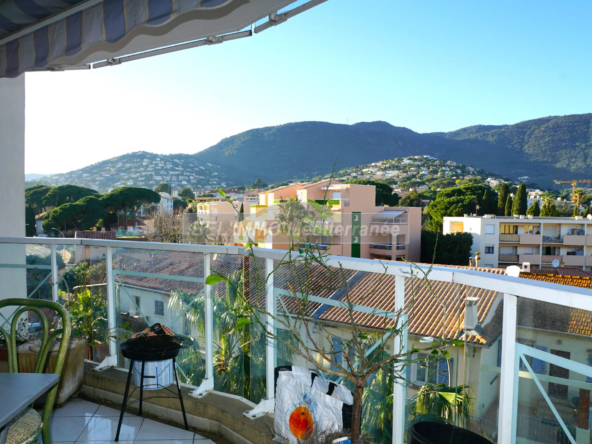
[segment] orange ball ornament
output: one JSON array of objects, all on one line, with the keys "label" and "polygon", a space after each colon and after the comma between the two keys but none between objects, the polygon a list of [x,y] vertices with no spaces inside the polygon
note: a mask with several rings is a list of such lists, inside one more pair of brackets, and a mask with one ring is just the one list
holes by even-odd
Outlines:
[{"label": "orange ball ornament", "polygon": [[289,426],[291,431],[296,438],[300,440],[307,440],[312,436],[314,428],[314,423],[310,412],[307,408],[303,406],[299,406],[292,412],[289,418]]}]

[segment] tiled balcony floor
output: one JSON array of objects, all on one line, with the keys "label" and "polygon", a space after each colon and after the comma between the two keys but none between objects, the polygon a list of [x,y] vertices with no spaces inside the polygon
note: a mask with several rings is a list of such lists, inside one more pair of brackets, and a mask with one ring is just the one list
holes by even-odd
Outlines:
[{"label": "tiled balcony floor", "polygon": [[[54,443],[69,444],[80,443],[109,444],[114,443],[120,412],[112,408],[80,399],[72,399],[64,407],[54,410],[51,421],[52,437]],[[215,442],[190,431],[157,422],[150,419],[145,419],[126,412],[121,428],[119,444],[213,444]]]}]

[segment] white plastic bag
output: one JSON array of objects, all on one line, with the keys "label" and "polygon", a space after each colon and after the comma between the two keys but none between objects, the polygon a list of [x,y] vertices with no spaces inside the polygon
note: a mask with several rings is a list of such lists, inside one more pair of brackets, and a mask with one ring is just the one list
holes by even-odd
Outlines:
[{"label": "white plastic bag", "polygon": [[[284,444],[297,444],[327,433],[336,432],[344,429],[344,417],[346,422],[351,407],[338,398],[354,400],[351,394],[345,387],[333,384],[319,377],[309,370],[293,366],[290,370],[280,371],[276,382],[276,388],[274,422],[276,435],[276,440]],[[334,396],[328,395],[329,390]],[[352,425],[347,423],[348,428]]]}]

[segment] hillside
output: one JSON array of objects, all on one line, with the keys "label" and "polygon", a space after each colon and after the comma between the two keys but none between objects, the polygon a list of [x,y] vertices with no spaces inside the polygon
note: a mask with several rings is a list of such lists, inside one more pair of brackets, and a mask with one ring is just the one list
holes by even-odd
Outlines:
[{"label": "hillside", "polygon": [[101,192],[106,192],[114,188],[130,185],[149,188],[153,188],[160,183],[167,182],[175,188],[182,188],[188,185],[194,189],[201,189],[230,186],[234,183],[228,179],[231,170],[211,163],[198,161],[194,156],[185,154],[159,155],[140,151],[105,160],[81,169],[67,173],[48,176],[29,182],[25,185],[29,186],[40,183],[51,185],[73,184],[95,189]]},{"label": "hillside", "polygon": [[103,190],[123,185],[132,185],[152,187],[161,182],[169,182],[177,189],[187,185],[197,189],[247,184],[259,177],[268,183],[322,176],[330,172],[336,162],[336,171],[383,160],[420,155],[426,155],[441,159],[453,159],[457,162],[497,173],[513,179],[528,176],[528,182],[536,182],[544,186],[551,186],[553,179],[567,179],[590,178],[587,173],[592,165],[592,113],[558,117],[548,117],[507,125],[477,125],[446,133],[422,134],[384,122],[367,122],[350,125],[334,124],[323,122],[301,122],[250,130],[225,139],[213,146],[194,155],[158,155],[142,152],[121,156],[70,173],[45,177],[34,182],[54,184],[71,183]]}]

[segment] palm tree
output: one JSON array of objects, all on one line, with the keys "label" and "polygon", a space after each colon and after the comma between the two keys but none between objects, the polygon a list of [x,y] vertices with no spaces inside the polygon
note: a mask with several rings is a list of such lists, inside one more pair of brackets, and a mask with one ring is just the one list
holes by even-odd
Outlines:
[{"label": "palm tree", "polygon": [[279,222],[278,229],[279,233],[288,236],[290,240],[291,246],[293,248],[304,239],[310,237],[311,229],[310,221],[314,219],[314,214],[308,211],[305,205],[295,199],[291,199],[281,204],[280,203],[281,213],[276,216],[277,221]]},{"label": "palm tree", "polygon": [[189,229],[188,236],[188,240],[190,243],[205,244],[209,244],[211,235],[210,230],[207,224],[203,223],[201,223],[199,219],[193,223]]},{"label": "palm tree", "polygon": [[425,384],[411,400],[410,404],[412,419],[413,421],[428,420],[438,420],[456,424],[465,428],[469,428],[470,418],[474,411],[472,390],[469,386],[463,385],[452,387],[445,384]]},{"label": "palm tree", "polygon": [[573,201],[575,205],[574,210],[574,216],[579,215],[579,209],[581,204],[584,199],[585,195],[584,191],[581,189],[577,189],[572,192],[572,201]]}]

